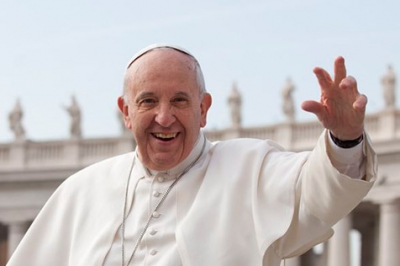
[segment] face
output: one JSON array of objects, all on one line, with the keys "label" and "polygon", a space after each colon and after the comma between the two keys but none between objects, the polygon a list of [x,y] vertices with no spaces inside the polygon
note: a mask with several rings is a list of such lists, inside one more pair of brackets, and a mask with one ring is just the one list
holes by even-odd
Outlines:
[{"label": "face", "polygon": [[131,65],[127,72],[128,79],[125,93],[127,97],[119,97],[118,104],[120,109],[124,116],[126,128],[131,129],[136,140],[140,158],[144,165],[151,169],[159,171],[167,170],[177,165],[189,155],[200,133],[200,128],[206,125],[207,112],[211,104],[211,96],[206,93],[202,96],[196,81],[195,64],[189,56],[172,49],[159,49],[150,51],[139,58]]}]

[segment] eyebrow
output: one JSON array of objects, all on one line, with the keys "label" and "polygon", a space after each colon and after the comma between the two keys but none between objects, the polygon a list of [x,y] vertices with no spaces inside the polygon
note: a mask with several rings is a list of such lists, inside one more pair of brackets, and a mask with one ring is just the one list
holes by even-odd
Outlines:
[{"label": "eyebrow", "polygon": [[152,92],[144,92],[138,95],[137,96],[135,99],[140,99],[148,97],[153,97],[154,95],[154,93]]},{"label": "eyebrow", "polygon": [[[144,92],[140,94],[136,97],[139,98],[151,97],[155,95],[155,93],[151,92]],[[189,94],[186,92],[180,91],[176,93],[172,96],[180,96],[189,97]]]},{"label": "eyebrow", "polygon": [[180,96],[189,97],[189,94],[186,92],[178,92],[174,95],[176,96]]}]

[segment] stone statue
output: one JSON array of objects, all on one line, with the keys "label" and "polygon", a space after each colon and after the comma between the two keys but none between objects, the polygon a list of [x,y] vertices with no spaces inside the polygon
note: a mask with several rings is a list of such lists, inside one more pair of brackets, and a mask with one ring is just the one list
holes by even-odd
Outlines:
[{"label": "stone statue", "polygon": [[13,109],[9,114],[9,125],[11,130],[13,131],[14,135],[16,141],[20,141],[25,139],[25,132],[24,128],[22,124],[23,112],[19,99],[17,99],[16,103]]},{"label": "stone statue", "polygon": [[396,93],[396,76],[394,72],[392,65],[388,65],[387,72],[381,79],[381,83],[383,87],[383,92],[385,103],[385,107],[388,108],[393,108],[395,107]]},{"label": "stone statue", "polygon": [[282,88],[281,93],[282,91],[283,105],[283,111],[287,118],[288,122],[293,122],[295,119],[295,109],[293,97],[292,95],[295,88],[290,78],[287,78],[285,85]]},{"label": "stone statue", "polygon": [[72,95],[71,100],[71,105],[63,108],[69,113],[70,117],[70,132],[71,138],[80,138],[82,134],[81,129],[81,113],[80,108],[74,95]]},{"label": "stone statue", "polygon": [[234,83],[232,87],[232,90],[230,95],[228,98],[228,104],[230,109],[231,115],[232,127],[235,128],[239,128],[241,125],[241,107],[242,99],[237,87],[236,83]]}]

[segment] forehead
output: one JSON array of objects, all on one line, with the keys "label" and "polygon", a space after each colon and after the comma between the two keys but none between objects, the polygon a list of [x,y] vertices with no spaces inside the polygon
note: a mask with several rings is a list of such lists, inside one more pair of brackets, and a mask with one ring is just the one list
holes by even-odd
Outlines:
[{"label": "forehead", "polygon": [[178,51],[187,55],[189,55],[194,58],[192,54],[190,52],[183,48],[175,45],[163,44],[153,44],[144,48],[138,52],[132,57],[127,66],[127,70],[130,66],[130,65],[140,57],[150,51],[162,48],[165,49],[170,49]]},{"label": "forehead", "polygon": [[191,87],[197,87],[196,76],[196,68],[194,60],[190,56],[172,49],[161,48],[163,49],[156,49],[148,52],[140,57],[135,61],[132,64],[127,71],[126,78],[129,82],[129,87],[134,87],[152,84],[163,83],[162,85],[173,84],[184,84]]},{"label": "forehead", "polygon": [[133,62],[129,69],[136,69],[136,72],[143,72],[147,74],[147,70],[151,73],[160,73],[172,71],[181,72],[186,72],[186,73],[195,71],[195,63],[193,59],[188,55],[170,48],[157,48],[159,49],[152,50],[146,53]]}]

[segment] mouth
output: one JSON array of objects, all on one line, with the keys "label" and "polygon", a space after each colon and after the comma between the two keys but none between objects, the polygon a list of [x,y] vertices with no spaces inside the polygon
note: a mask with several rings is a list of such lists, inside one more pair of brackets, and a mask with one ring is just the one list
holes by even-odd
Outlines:
[{"label": "mouth", "polygon": [[174,139],[178,136],[179,133],[152,133],[153,136],[157,139],[164,141],[170,141]]}]

